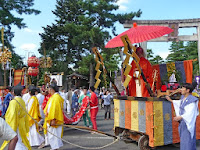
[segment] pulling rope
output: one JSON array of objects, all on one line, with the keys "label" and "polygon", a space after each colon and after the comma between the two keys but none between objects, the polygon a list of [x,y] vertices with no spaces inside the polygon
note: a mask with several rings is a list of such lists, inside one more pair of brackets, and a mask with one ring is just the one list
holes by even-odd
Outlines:
[{"label": "pulling rope", "polygon": [[[86,147],[75,144],[68,141],[64,139],[59,137],[56,135],[52,133],[46,129],[35,120],[27,111],[16,99],[12,99],[16,101],[25,112],[29,117],[31,117],[32,120],[39,126],[45,130],[49,133],[51,134],[59,139],[60,139],[64,142],[76,147],[83,149],[94,150],[102,149],[112,145],[116,143],[118,140],[119,142],[119,137],[117,137],[113,135],[106,133],[104,133],[104,132],[92,129],[90,129],[90,132],[91,131],[103,134],[103,135],[110,136],[114,137],[115,139],[114,141],[110,143],[100,147]],[[71,128],[75,128],[70,125],[63,125],[65,124],[61,125],[61,126],[65,126]],[[78,127],[83,129],[85,128],[85,130],[89,130],[87,128],[83,127],[79,127],[81,126]]]},{"label": "pulling rope", "polygon": [[82,131],[86,131],[99,133],[99,134],[107,136],[112,137],[116,139],[118,138],[118,137],[111,134],[96,130],[86,127],[80,126],[67,125],[63,124],[64,125],[60,125],[62,126],[71,128],[76,129]]}]

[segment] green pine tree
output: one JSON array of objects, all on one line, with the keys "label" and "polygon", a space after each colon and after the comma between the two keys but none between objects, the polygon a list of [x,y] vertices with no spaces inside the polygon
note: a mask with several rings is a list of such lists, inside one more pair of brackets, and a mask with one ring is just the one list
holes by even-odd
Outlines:
[{"label": "green pine tree", "polygon": [[[119,7],[115,2],[117,0],[57,0],[56,8],[53,12],[56,17],[56,23],[43,28],[45,32],[41,34],[42,40],[46,47],[47,51],[47,55],[51,57],[54,63],[52,70],[57,70],[64,71],[65,75],[69,74],[69,70],[70,66],[73,66],[73,70],[81,70],[88,71],[89,68],[90,73],[87,74],[90,75],[90,85],[94,84],[94,76],[93,71],[94,68],[93,57],[89,57],[92,47],[96,46],[103,52],[113,51],[113,49],[107,50],[104,51],[104,45],[111,37],[110,30],[115,36],[115,29],[116,31],[115,23],[117,22],[124,23],[125,20],[132,20],[135,16],[139,17],[142,11],[133,12],[125,14],[118,14],[115,12]],[[80,62],[85,63],[88,68],[80,69]],[[89,59],[89,61],[84,61],[85,57]],[[43,50],[40,50],[41,55]],[[110,58],[112,56],[107,56]],[[64,66],[64,69],[61,67]]]},{"label": "green pine tree", "polygon": [[156,55],[153,59],[152,61],[154,62],[151,64],[160,64],[164,63],[164,61],[162,57],[158,55]]},{"label": "green pine tree", "polygon": [[169,50],[170,50],[170,54],[168,55],[166,60],[169,62],[178,61],[182,61],[186,59],[186,56],[184,42],[182,41],[178,42],[172,42],[172,43]]}]

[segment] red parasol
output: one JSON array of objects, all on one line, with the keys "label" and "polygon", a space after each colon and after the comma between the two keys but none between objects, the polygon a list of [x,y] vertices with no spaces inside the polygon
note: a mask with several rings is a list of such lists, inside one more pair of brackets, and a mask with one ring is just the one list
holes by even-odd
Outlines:
[{"label": "red parasol", "polygon": [[140,43],[146,41],[163,36],[163,35],[168,34],[174,31],[170,28],[169,27],[159,26],[138,26],[136,25],[138,24],[134,23],[132,28],[120,34],[114,38],[109,41],[106,45],[105,48],[112,48],[119,47],[123,47],[124,45],[120,37],[127,34],[132,44],[135,43]]}]

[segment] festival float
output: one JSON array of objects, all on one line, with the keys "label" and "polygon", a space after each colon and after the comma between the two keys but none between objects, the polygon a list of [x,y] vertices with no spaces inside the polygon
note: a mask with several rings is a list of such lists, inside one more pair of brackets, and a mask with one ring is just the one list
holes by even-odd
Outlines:
[{"label": "festival float", "polygon": [[[103,59],[96,47],[92,49],[95,55],[96,65],[95,69],[97,73],[95,77],[96,80],[95,87],[97,89],[101,81],[99,77],[102,71],[99,70],[100,66],[104,67],[103,68],[103,72],[108,76],[117,95],[114,100],[114,131],[116,136],[122,136],[122,139],[126,142],[137,141],[138,145],[141,150],[148,150],[160,146],[171,144],[179,143],[180,141],[178,129],[178,122],[173,121],[173,117],[175,117],[175,112],[172,104],[165,99],[165,95],[169,95],[173,99],[179,99],[178,90],[174,90],[175,88],[164,92],[160,91],[161,85],[162,87],[161,81],[168,72],[172,72],[169,78],[174,78],[174,71],[176,70],[181,72],[182,82],[192,83],[192,75],[193,69],[192,62],[196,60],[189,60],[177,62],[173,62],[168,64],[163,64],[152,66],[154,71],[152,76],[153,82],[152,86],[148,82],[139,63],[140,59],[136,53],[136,47],[131,44],[138,43],[161,37],[167,34],[173,34],[173,30],[171,28],[164,26],[138,26],[135,22],[132,28],[126,31],[109,41],[105,47],[107,48],[124,47],[123,53],[124,53],[126,57],[122,64],[122,75],[125,80],[122,80],[124,88],[126,89],[126,96],[121,96],[119,91],[107,72],[103,62]],[[134,97],[129,95],[129,83],[133,77],[129,75],[132,66],[129,62],[131,58],[136,65],[138,72],[138,78],[143,80],[144,83],[150,97]],[[200,118],[197,116],[196,135],[196,139],[200,139]]]}]

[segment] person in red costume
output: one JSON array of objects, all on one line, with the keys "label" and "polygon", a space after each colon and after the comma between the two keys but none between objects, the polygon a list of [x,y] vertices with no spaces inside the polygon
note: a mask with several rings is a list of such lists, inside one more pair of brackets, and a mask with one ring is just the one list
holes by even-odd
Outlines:
[{"label": "person in red costume", "polygon": [[49,91],[45,91],[45,97],[42,104],[42,108],[44,111],[44,107],[45,108],[48,101],[51,96],[48,92]]},{"label": "person in red costume", "polygon": [[91,97],[90,100],[90,107],[91,121],[93,125],[93,129],[97,130],[96,118],[98,111],[98,99],[95,92],[94,93],[95,89],[92,85],[90,88]]},{"label": "person in red costume", "polygon": [[[147,89],[145,85],[145,83],[141,76],[140,75],[140,79],[138,79],[138,70],[134,61],[133,60],[131,64],[132,66],[131,71],[129,73],[130,76],[132,76],[132,78],[130,82],[129,83],[129,94],[130,96],[139,97],[150,97],[150,96]],[[139,47],[136,49],[136,53],[140,59],[139,64],[141,68],[143,71],[144,75],[151,86],[152,84],[152,67],[149,61],[145,58],[144,51],[141,47]],[[142,84],[139,84],[140,83]]]}]

